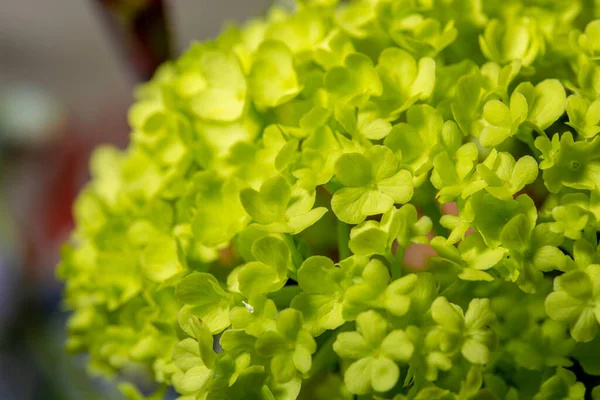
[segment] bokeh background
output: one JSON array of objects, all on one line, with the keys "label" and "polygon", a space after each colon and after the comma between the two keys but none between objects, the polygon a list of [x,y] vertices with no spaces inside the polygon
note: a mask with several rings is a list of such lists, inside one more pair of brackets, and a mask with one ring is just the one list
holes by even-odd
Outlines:
[{"label": "bokeh background", "polygon": [[121,399],[114,382],[88,377],[84,356],[73,357],[64,352],[66,314],[61,303],[61,285],[54,276],[60,248],[72,229],[71,206],[78,191],[88,179],[88,158],[93,148],[100,144],[111,143],[124,148],[128,142],[127,109],[131,103],[133,87],[149,76],[157,63],[166,58],[178,56],[194,40],[202,40],[216,36],[224,23],[230,20],[240,21],[265,12],[271,0],[0,0],[0,400]]}]

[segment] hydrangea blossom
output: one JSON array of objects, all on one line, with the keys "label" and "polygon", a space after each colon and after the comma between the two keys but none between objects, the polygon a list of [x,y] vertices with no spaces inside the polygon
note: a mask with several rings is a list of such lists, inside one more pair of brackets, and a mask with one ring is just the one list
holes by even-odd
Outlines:
[{"label": "hydrangea blossom", "polygon": [[[65,303],[70,309],[68,350],[89,353],[90,371],[107,375],[118,373],[127,381],[135,368],[149,372],[160,389],[149,398],[157,399],[171,386],[183,400],[249,399],[272,400],[315,399],[584,399],[600,392],[577,381],[582,372],[600,376],[600,255],[597,236],[600,226],[600,9],[598,1],[446,0],[298,0],[292,7],[274,6],[266,17],[225,29],[215,40],[194,44],[178,59],[161,66],[152,80],[140,86],[130,111],[131,143],[126,150],[98,147],[91,160],[92,179],[75,203],[76,230],[63,250],[58,274],[65,282]],[[436,252],[418,269],[409,260],[414,251]],[[121,384],[128,399],[144,398],[132,383]]]}]

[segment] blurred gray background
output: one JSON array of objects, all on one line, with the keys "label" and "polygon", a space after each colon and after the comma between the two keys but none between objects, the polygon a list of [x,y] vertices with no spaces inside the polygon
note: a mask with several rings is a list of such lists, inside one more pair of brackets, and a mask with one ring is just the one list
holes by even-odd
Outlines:
[{"label": "blurred gray background", "polygon": [[[33,82],[43,86],[80,115],[92,119],[97,109],[116,99],[129,99],[132,85],[131,77],[119,58],[97,12],[98,7],[93,0],[0,0],[0,84],[19,82]],[[248,17],[264,14],[271,0],[166,0],[166,4],[172,27],[175,50],[180,52],[187,48],[191,41],[215,37],[224,21],[232,19],[242,21]]]}]

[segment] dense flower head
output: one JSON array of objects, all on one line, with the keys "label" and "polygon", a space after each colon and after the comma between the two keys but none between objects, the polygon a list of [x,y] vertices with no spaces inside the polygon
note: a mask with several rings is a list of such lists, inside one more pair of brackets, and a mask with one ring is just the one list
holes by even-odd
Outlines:
[{"label": "dense flower head", "polygon": [[[68,324],[68,349],[89,354],[91,371],[130,379],[138,369],[149,371],[159,387],[154,399],[171,385],[184,400],[243,399],[397,399],[582,399],[592,393],[570,368],[576,363],[588,374],[600,375],[600,255],[597,236],[600,225],[600,2],[592,0],[547,1],[519,0],[306,0],[273,7],[265,18],[226,28],[215,40],[194,44],[178,59],[162,66],[151,81],[140,86],[129,114],[132,141],[126,150],[98,147],[91,160],[92,179],[75,203],[76,231],[64,248],[58,274],[66,282],[65,303],[73,311]],[[130,400],[144,398],[132,384],[123,383],[122,390]],[[418,267],[410,259],[417,251],[433,255]]]}]

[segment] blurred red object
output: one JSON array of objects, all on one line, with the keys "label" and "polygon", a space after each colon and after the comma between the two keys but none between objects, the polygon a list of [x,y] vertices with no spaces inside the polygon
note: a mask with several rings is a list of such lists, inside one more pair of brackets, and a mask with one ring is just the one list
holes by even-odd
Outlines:
[{"label": "blurred red object", "polygon": [[3,166],[4,190],[16,224],[21,247],[24,251],[20,258],[25,269],[25,278],[35,280],[37,284],[53,286],[56,282],[53,277],[55,264],[58,260],[60,246],[67,240],[73,228],[72,206],[78,192],[88,179],[88,167],[89,157],[94,148],[100,144],[109,143],[123,148],[128,141],[128,128],[125,116],[127,104],[123,102],[99,112],[96,121],[79,121],[72,117],[65,116],[60,124],[50,127],[55,132],[49,132],[37,142],[27,142],[25,146],[13,145],[4,149]]}]

